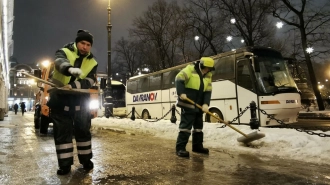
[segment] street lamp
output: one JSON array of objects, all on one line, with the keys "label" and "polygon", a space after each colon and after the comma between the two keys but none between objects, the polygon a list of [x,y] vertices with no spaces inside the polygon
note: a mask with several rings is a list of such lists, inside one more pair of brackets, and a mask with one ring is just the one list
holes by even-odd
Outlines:
[{"label": "street lamp", "polygon": [[232,36],[227,36],[226,40],[229,42],[233,39]]},{"label": "street lamp", "polygon": [[314,51],[313,47],[308,47],[307,49],[306,47],[306,52],[310,54],[311,53]]},{"label": "street lamp", "polygon": [[111,79],[112,74],[111,71],[112,71],[111,68],[111,28],[112,28],[110,16],[111,15],[110,0],[108,0],[108,5],[107,9],[108,13],[108,22],[107,26],[108,36],[108,69],[107,84],[105,92],[105,102],[107,103],[104,103],[105,111],[105,115],[108,119],[113,109],[112,98]]},{"label": "street lamp", "polygon": [[195,36],[194,39],[196,41],[200,40],[199,39],[199,36]]},{"label": "street lamp", "polygon": [[280,29],[281,28],[283,27],[283,23],[281,22],[277,22],[276,25],[276,27]]},{"label": "street lamp", "polygon": [[235,18],[231,18],[230,21],[231,24],[235,24],[236,22]]}]

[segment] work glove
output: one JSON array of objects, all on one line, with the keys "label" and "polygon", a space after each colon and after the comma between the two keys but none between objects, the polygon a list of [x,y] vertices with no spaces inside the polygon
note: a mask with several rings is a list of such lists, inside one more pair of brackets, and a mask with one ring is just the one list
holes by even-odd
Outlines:
[{"label": "work glove", "polygon": [[68,69],[68,72],[74,76],[77,77],[79,77],[82,72],[81,69],[77,68],[74,68],[72,67]]},{"label": "work glove", "polygon": [[187,95],[185,94],[181,94],[180,97],[180,99],[184,100],[187,99]]},{"label": "work glove", "polygon": [[202,111],[206,113],[207,111],[208,113],[209,108],[207,104],[203,104],[202,107]]},{"label": "work glove", "polygon": [[62,88],[67,89],[72,89],[72,86],[68,84],[68,85],[63,86]]}]

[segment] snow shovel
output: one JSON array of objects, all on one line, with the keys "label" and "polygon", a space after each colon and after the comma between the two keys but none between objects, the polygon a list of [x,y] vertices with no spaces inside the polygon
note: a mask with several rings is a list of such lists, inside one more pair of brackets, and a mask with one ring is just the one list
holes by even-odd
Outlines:
[{"label": "snow shovel", "polygon": [[[261,138],[265,137],[265,134],[261,133],[259,133],[256,131],[249,134],[246,134],[234,127],[229,123],[225,121],[211,113],[212,112],[207,111],[205,113],[217,119],[221,122],[223,122],[229,127],[241,134],[243,135],[242,137],[238,138],[237,139],[238,142],[241,142],[246,144],[255,140],[261,139]],[[185,99],[185,100],[201,109],[202,111],[202,107],[198,104],[195,103],[195,102],[188,98]]]}]

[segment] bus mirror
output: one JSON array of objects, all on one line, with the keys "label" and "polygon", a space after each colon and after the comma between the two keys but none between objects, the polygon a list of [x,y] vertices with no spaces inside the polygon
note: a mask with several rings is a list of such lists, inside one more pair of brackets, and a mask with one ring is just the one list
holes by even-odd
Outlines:
[{"label": "bus mirror", "polygon": [[105,89],[106,85],[106,79],[105,78],[101,78],[100,87],[101,89]]},{"label": "bus mirror", "polygon": [[293,61],[292,60],[288,60],[288,64],[293,64]]},{"label": "bus mirror", "polygon": [[246,58],[252,57],[254,54],[250,52],[245,52],[243,53]]},{"label": "bus mirror", "polygon": [[40,69],[36,69],[35,71],[34,69],[34,76],[38,78],[41,78],[41,70]]},{"label": "bus mirror", "polygon": [[286,60],[288,64],[292,64],[297,61],[297,59],[290,57],[284,57],[284,60]]}]

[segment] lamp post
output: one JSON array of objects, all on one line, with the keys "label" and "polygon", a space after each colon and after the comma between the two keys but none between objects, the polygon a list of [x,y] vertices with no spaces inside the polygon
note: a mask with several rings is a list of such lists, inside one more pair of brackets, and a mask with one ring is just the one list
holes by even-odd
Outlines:
[{"label": "lamp post", "polygon": [[105,115],[107,118],[109,117],[111,113],[113,108],[112,100],[112,96],[111,79],[112,74],[111,71],[111,28],[112,28],[110,16],[111,15],[110,0],[108,0],[108,9],[107,7],[108,13],[108,22],[107,26],[108,36],[108,71],[107,84],[105,92],[105,102],[107,103],[104,103],[105,111]]}]

